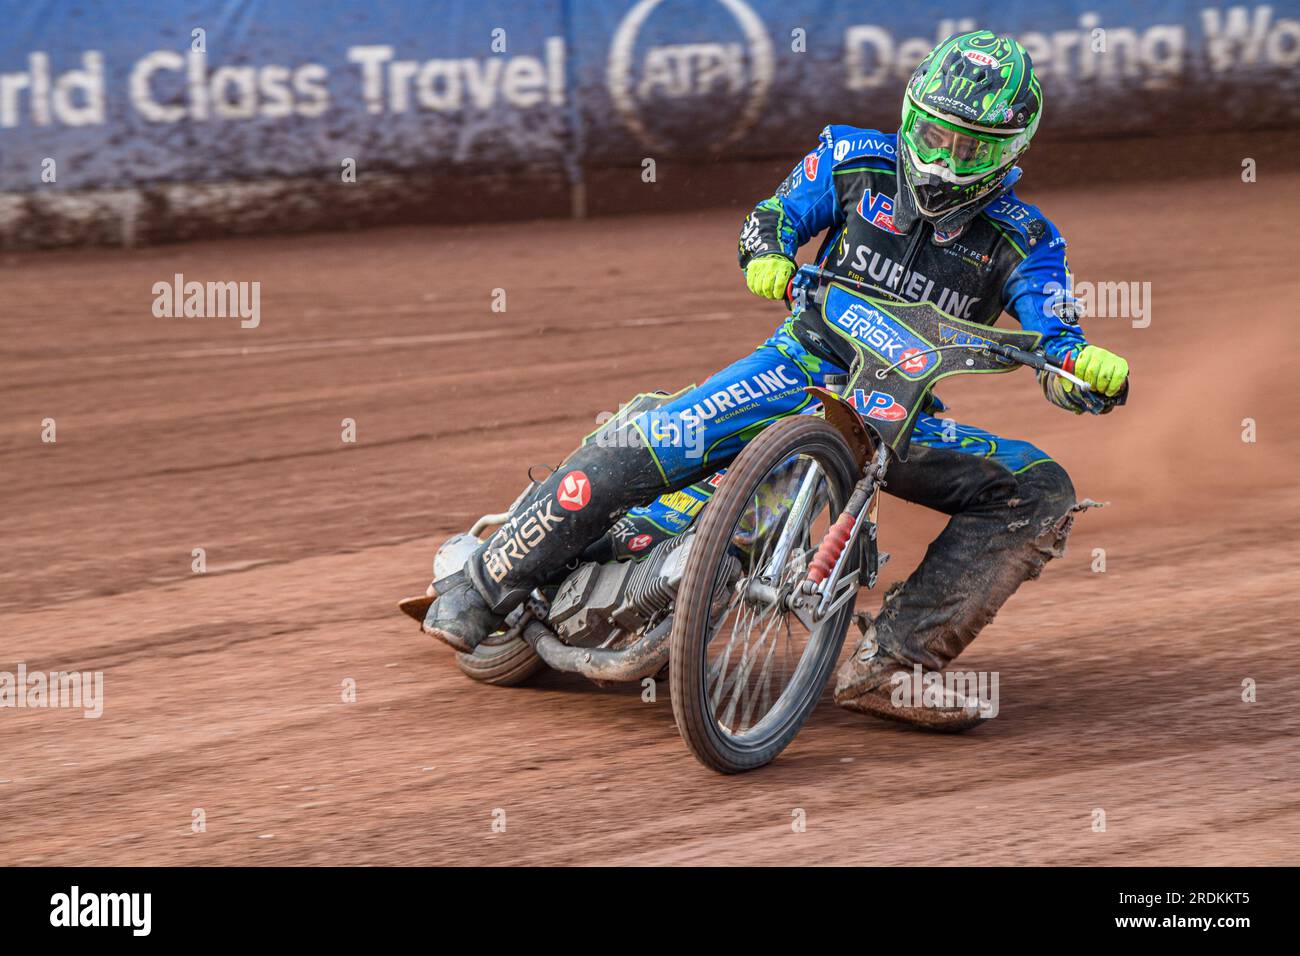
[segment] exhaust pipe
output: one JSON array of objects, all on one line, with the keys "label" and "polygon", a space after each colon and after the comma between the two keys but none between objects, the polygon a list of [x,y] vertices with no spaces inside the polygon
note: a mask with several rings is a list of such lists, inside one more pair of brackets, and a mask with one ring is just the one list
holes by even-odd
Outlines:
[{"label": "exhaust pipe", "polygon": [[639,680],[657,674],[668,661],[672,620],[671,615],[628,647],[619,650],[573,647],[562,642],[546,625],[535,619],[528,622],[523,631],[523,638],[549,666],[557,671],[580,674],[594,681],[627,682]]}]

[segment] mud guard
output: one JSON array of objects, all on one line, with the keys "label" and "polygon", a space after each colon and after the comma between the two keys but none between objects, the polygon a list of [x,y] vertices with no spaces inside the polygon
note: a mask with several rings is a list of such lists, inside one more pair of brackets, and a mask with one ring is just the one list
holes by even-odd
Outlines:
[{"label": "mud guard", "polygon": [[823,407],[825,420],[841,433],[854,456],[860,469],[864,469],[871,460],[881,439],[878,433],[866,423],[852,404],[829,390],[816,386],[807,386],[805,391],[820,401]]}]

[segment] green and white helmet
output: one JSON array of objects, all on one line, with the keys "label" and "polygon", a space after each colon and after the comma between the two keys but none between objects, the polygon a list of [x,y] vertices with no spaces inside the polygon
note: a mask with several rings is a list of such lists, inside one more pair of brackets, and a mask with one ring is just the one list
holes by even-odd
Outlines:
[{"label": "green and white helmet", "polygon": [[922,215],[933,219],[976,202],[997,188],[1008,169],[1028,147],[1041,116],[1041,89],[1028,53],[1018,41],[985,30],[950,37],[934,49],[916,69],[906,88],[899,137],[900,169]]}]

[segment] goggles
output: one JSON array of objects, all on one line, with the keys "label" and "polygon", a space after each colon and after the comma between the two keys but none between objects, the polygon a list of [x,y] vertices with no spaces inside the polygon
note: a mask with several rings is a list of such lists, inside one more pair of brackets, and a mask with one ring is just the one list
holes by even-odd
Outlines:
[{"label": "goggles", "polygon": [[975,177],[984,175],[1002,167],[1005,154],[1010,159],[1016,155],[1015,147],[1023,134],[1018,133],[1010,135],[979,132],[938,118],[913,107],[908,109],[902,132],[907,145],[919,163],[929,166],[943,166],[956,177]]}]

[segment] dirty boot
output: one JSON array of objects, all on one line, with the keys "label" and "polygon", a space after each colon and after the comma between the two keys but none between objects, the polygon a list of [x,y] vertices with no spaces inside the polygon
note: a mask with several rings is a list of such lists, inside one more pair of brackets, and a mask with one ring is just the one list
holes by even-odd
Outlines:
[{"label": "dirty boot", "polygon": [[500,628],[504,620],[504,615],[493,613],[486,600],[463,570],[437,582],[437,596],[427,611],[422,629],[462,653],[470,653],[488,636]]},{"label": "dirty boot", "polygon": [[[1038,577],[1046,562],[1062,553],[1077,506],[1069,477],[1055,462],[1046,461],[1019,475],[1005,479],[953,516],[907,581],[891,589],[858,650],[840,668],[834,694],[837,703],[850,709],[935,730],[962,730],[981,720],[979,703],[952,689],[954,682],[938,676],[975,638],[1022,582]],[[926,684],[944,684],[926,693]]]},{"label": "dirty boot", "polygon": [[920,667],[899,659],[880,646],[871,627],[866,637],[839,672],[834,693],[835,702],[840,706],[881,718],[939,732],[960,732],[978,724],[983,718],[978,700],[967,698],[957,690],[944,695],[938,705],[927,703],[923,689],[915,674]]}]

